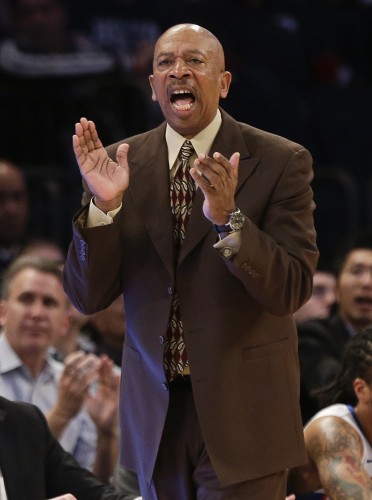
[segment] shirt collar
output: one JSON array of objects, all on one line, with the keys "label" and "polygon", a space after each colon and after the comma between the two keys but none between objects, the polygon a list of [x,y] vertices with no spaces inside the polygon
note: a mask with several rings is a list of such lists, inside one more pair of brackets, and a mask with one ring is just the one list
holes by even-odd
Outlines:
[{"label": "shirt collar", "polygon": [[[190,140],[197,154],[208,154],[222,122],[221,111],[218,109],[215,117],[209,125]],[[174,130],[167,124],[166,129],[166,133],[165,135],[168,148],[168,154],[169,168],[171,169],[177,158],[181,147],[185,140],[185,138]]]},{"label": "shirt collar", "polygon": [[0,375],[18,368],[22,367],[22,361],[10,345],[4,333],[1,333],[0,338]]},{"label": "shirt collar", "polygon": [[[0,375],[18,369],[23,368],[24,366],[23,362],[11,346],[8,341],[4,333],[1,331],[0,338]],[[42,371],[45,377],[53,376],[63,370],[63,365],[52,358],[52,357],[49,353],[46,357],[46,363],[44,369]]]}]

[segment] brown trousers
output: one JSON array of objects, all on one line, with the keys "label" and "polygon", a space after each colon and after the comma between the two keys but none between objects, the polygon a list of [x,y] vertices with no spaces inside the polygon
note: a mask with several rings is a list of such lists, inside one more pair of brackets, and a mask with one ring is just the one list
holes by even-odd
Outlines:
[{"label": "brown trousers", "polygon": [[170,384],[170,403],[151,485],[148,485],[140,476],[139,479],[143,500],[285,500],[287,472],[283,470],[279,473],[226,487],[220,485],[208,455],[202,436],[195,408],[191,385],[189,377],[179,377]]}]

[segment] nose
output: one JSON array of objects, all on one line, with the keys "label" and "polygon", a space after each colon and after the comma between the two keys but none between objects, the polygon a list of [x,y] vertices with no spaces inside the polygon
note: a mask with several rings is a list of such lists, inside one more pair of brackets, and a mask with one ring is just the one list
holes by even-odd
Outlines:
[{"label": "nose", "polygon": [[190,71],[186,64],[186,63],[183,58],[177,58],[174,64],[170,73],[170,77],[173,78],[181,79],[185,77],[190,75]]},{"label": "nose", "polygon": [[372,286],[372,269],[368,268],[369,269],[365,269],[362,275],[361,279],[364,286]]},{"label": "nose", "polygon": [[335,292],[332,290],[328,290],[325,295],[325,301],[328,306],[330,306],[335,302],[336,298]]},{"label": "nose", "polygon": [[34,301],[30,307],[30,313],[31,317],[37,318],[42,317],[45,315],[45,307],[42,301]]}]

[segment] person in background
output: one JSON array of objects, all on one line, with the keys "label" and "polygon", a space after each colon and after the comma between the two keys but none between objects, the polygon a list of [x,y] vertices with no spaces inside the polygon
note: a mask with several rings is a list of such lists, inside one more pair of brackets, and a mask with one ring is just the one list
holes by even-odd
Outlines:
[{"label": "person in background", "polygon": [[[95,347],[92,341],[82,334],[82,330],[90,318],[82,314],[70,304],[69,310],[70,318],[69,328],[64,335],[57,336],[49,350],[50,354],[58,361],[63,362],[67,355],[78,350],[88,353],[95,352]],[[44,258],[50,260],[54,260],[63,269],[66,256],[64,251],[60,244],[52,239],[38,237],[40,238],[31,238],[26,244],[21,247],[19,256],[35,256]]]},{"label": "person in background", "polygon": [[9,4],[10,24],[9,28],[10,36],[0,44],[0,71],[19,76],[31,76],[35,77],[48,76],[86,75],[99,74],[112,70],[115,65],[115,59],[92,42],[90,38],[83,33],[75,30],[71,22],[68,2],[59,0],[12,0]]},{"label": "person in background", "polygon": [[297,311],[294,313],[294,317],[297,324],[301,322],[313,319],[321,319],[329,317],[331,314],[336,301],[336,275],[332,270],[326,267],[318,267],[313,278],[313,288],[311,296],[307,302]]},{"label": "person in background", "polygon": [[158,498],[194,499],[199,498],[284,499],[288,468],[306,460],[299,404],[299,378],[296,330],[292,314],[309,298],[318,256],[313,218],[312,157],[304,146],[236,121],[219,107],[219,101],[228,95],[232,74],[225,69],[224,52],[220,42],[211,32],[195,24],[182,24],[169,28],[156,42],[150,79],[153,100],[159,103],[166,121],[157,128],[104,148],[93,121],[82,118],[76,125],[73,146],[86,188],[87,205],[74,218],[74,234],[64,268],[65,288],[74,306],[87,315],[106,307],[124,292],[126,323],[122,368],[121,397],[121,464],[137,472],[142,496],[147,500]]},{"label": "person in background", "polygon": [[30,212],[28,190],[25,177],[21,169],[13,163],[5,159],[0,159],[0,277],[13,259],[17,256],[28,235],[28,231],[30,218]]},{"label": "person in background", "polygon": [[315,319],[298,324],[300,366],[301,370],[301,407],[304,424],[318,411],[317,400],[312,393],[327,384],[339,370],[343,351],[348,340],[358,332],[372,324],[372,242],[369,236],[363,235],[351,244],[340,259],[339,269],[337,273],[336,294],[336,309],[330,317],[321,319]]},{"label": "person in background", "polygon": [[307,464],[292,469],[289,474],[288,489],[300,497],[309,492],[318,492],[311,496],[314,500],[327,498],[335,500],[350,499],[370,500],[372,496],[372,376],[372,328],[356,333],[346,344],[339,372],[328,386],[319,390],[317,394],[322,409],[312,417],[305,427],[304,432],[308,460]]},{"label": "person in background", "polygon": [[113,362],[106,357],[99,358],[93,354],[87,355],[80,351],[73,352],[63,364],[56,361],[49,355],[49,349],[56,337],[66,332],[70,323],[69,303],[62,286],[62,272],[59,263],[34,256],[25,256],[15,259],[9,267],[4,277],[0,310],[0,323],[2,330],[0,337],[0,395],[12,400],[18,400],[36,404],[46,416],[51,430],[67,451],[71,452],[78,462],[83,466],[94,471],[97,476],[108,483],[117,461],[118,431],[118,402],[119,376],[113,371]]},{"label": "person in background", "polygon": [[53,500],[126,500],[125,496],[117,492],[110,486],[101,482],[87,470],[81,467],[71,455],[65,451],[51,433],[44,415],[36,406],[22,402],[14,402],[0,396],[0,495],[2,500],[21,500],[25,499],[40,500],[48,499]]}]

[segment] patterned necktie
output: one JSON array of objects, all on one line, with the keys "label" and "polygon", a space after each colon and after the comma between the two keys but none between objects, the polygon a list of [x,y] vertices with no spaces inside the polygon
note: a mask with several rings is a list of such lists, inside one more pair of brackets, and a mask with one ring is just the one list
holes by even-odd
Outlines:
[{"label": "patterned necktie", "polygon": [[[191,142],[186,140],[182,146],[180,152],[180,163],[171,183],[170,198],[171,196],[171,206],[174,222],[174,237],[177,254],[178,254],[185,236],[185,232],[188,220],[191,213],[193,197],[195,193],[195,184],[189,171],[190,166],[189,161],[191,157],[195,152]],[[175,289],[172,302],[172,307],[168,327],[167,341],[164,346],[164,368],[169,382],[184,370],[188,363],[183,336],[183,324],[180,315],[179,303],[177,290]]]},{"label": "patterned necktie", "polygon": [[189,162],[191,157],[195,151],[190,141],[186,140],[183,144],[180,151],[180,163],[171,183],[171,188],[170,192],[171,198],[171,206],[174,222],[174,236],[177,252],[179,251],[185,236],[186,227],[191,213],[193,196],[195,192],[195,184],[192,178],[189,170],[190,166]]}]

